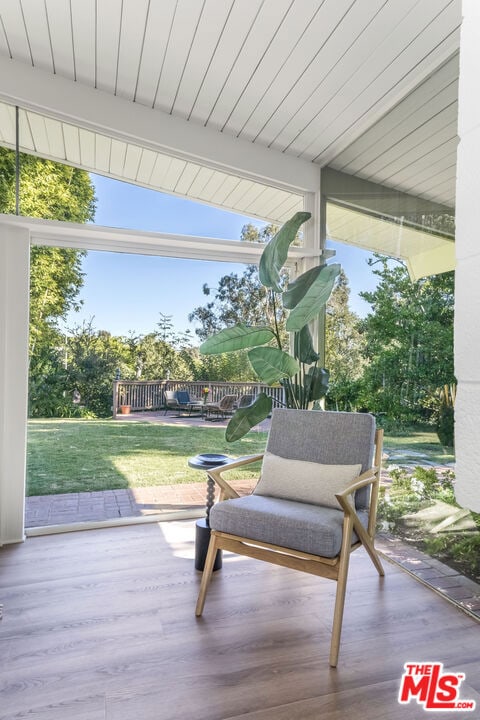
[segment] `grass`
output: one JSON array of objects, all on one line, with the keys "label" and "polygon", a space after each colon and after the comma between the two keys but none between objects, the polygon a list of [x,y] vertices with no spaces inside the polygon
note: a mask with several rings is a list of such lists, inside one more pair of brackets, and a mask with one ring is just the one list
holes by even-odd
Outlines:
[{"label": "grass", "polygon": [[[267,434],[255,432],[235,443],[226,443],[223,428],[184,427],[161,425],[156,423],[126,422],[107,420],[29,420],[27,462],[27,496],[91,491],[181,483],[201,482],[204,478],[200,472],[188,467],[187,459],[199,453],[212,452],[235,456],[255,454],[264,450]],[[251,465],[248,470],[231,472],[231,478],[252,476],[256,465]]]},{"label": "grass", "polygon": [[[199,472],[188,467],[187,458],[203,452],[215,452],[233,456],[255,454],[264,450],[267,434],[254,432],[236,443],[226,443],[223,428],[186,427],[161,425],[156,423],[126,422],[107,420],[71,420],[48,419],[29,421],[27,465],[27,496],[138,487],[176,483],[200,482],[202,478]],[[433,432],[413,431],[405,435],[385,437],[386,453],[399,452],[407,448],[426,454],[430,460],[442,464],[452,460],[453,456],[445,453]],[[258,467],[251,466],[247,469],[232,472],[231,477],[246,477],[258,473]]]},{"label": "grass", "polygon": [[384,449],[387,454],[392,454],[399,455],[405,450],[413,450],[418,453],[425,454],[430,462],[440,465],[453,462],[455,459],[452,448],[443,448],[439,441],[435,432],[431,431],[417,429],[408,431],[401,435],[394,435],[386,434],[384,440]]}]

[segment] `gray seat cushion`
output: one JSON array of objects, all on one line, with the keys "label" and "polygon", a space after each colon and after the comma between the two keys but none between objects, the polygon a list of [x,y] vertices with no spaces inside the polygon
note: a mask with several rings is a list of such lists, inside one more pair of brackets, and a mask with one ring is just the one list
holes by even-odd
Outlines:
[{"label": "gray seat cushion", "polygon": [[[324,557],[335,557],[340,552],[341,546],[344,514],[341,510],[259,495],[248,496],[220,502],[213,506],[210,513],[210,525],[212,529]],[[367,523],[367,513],[358,513],[363,525]],[[358,539],[354,533],[353,543]]]}]

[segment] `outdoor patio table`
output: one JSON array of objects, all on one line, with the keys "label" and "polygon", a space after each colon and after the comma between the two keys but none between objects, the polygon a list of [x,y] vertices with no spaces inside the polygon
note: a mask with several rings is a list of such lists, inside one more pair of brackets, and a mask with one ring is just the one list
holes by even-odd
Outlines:
[{"label": "outdoor patio table", "polygon": [[193,411],[199,410],[202,417],[203,417],[204,409],[204,405],[203,401],[193,401],[187,404],[188,411],[190,416]]},{"label": "outdoor patio table", "polygon": [[[228,456],[216,454],[202,454],[188,459],[188,465],[192,468],[205,471],[207,475],[206,517],[196,521],[195,556],[195,569],[203,571],[210,538],[210,529],[209,520],[210,510],[214,503],[215,489],[215,483],[208,471],[217,467],[225,465],[234,460]],[[222,551],[219,550],[216,556],[213,570],[216,571],[222,567]]]}]

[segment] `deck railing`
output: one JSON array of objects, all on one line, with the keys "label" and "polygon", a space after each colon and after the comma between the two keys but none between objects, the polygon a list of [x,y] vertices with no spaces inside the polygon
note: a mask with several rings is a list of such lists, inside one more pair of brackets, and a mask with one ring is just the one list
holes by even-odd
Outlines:
[{"label": "deck railing", "polygon": [[276,387],[254,382],[224,382],[202,381],[183,381],[167,379],[169,380],[142,381],[116,380],[113,384],[113,418],[122,413],[122,406],[129,408],[128,412],[136,412],[161,410],[165,405],[165,391],[187,390],[191,397],[198,399],[202,398],[204,388],[209,388],[208,402],[218,402],[225,394],[234,394],[240,396],[249,394],[256,395],[264,391],[273,398],[273,406],[284,406],[284,391],[282,387]]}]

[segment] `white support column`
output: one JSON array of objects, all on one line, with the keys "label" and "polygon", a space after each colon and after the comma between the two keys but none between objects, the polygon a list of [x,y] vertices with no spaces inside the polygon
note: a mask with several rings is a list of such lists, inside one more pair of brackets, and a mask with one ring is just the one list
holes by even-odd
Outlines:
[{"label": "white support column", "polygon": [[[324,246],[324,240],[322,240],[322,219],[320,185],[320,176],[319,179],[319,187],[316,193],[305,193],[305,211],[312,213],[312,218],[306,225],[304,239],[304,246],[315,253],[314,257],[304,258],[303,262],[298,274],[305,272],[319,263]],[[313,345],[320,354],[320,365],[324,366],[325,356],[325,318],[324,314],[311,322],[309,326],[312,337]]]},{"label": "white support column", "polygon": [[0,415],[0,545],[24,541],[24,523],[28,374],[29,291],[29,230],[4,223],[0,231],[0,396],[1,400]]},{"label": "white support column", "polygon": [[460,48],[459,127],[460,144],[458,150],[456,204],[456,253],[457,259],[455,301],[455,371],[458,382],[455,413],[456,475],[456,497],[459,504],[480,513],[480,481],[479,460],[480,438],[480,282],[480,247],[478,237],[480,225],[480,206],[478,202],[480,191],[480,101],[478,91],[478,72],[480,37],[480,5],[477,0],[463,0],[463,18]]},{"label": "white support column", "polygon": [[304,246],[310,250],[314,250],[320,253],[323,249],[325,240],[322,236],[321,228],[324,221],[322,217],[321,199],[320,186],[317,191],[305,194],[305,211],[310,212],[312,217],[305,229]]}]

